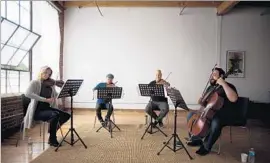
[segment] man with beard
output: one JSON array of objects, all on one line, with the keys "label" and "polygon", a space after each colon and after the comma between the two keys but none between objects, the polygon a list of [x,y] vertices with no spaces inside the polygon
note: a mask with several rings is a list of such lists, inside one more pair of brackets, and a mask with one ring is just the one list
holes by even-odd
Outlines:
[{"label": "man with beard", "polygon": [[[235,86],[230,83],[227,82],[222,78],[225,74],[224,70],[220,68],[214,68],[211,75],[210,84],[205,93],[205,94],[213,89],[214,89],[217,84],[222,86],[217,90],[218,95],[224,99],[224,102],[222,107],[217,111],[212,120],[210,126],[208,135],[202,140],[204,138],[193,136],[189,133],[190,138],[190,142],[186,143],[190,146],[200,146],[199,150],[195,152],[200,155],[204,155],[208,154],[211,150],[212,147],[221,134],[222,128],[230,123],[234,116],[235,111],[235,107],[234,107],[238,98],[237,90],[236,90]],[[196,111],[192,111],[188,113],[187,120],[188,121]],[[202,98],[200,98],[198,102],[201,106],[202,104]],[[177,145],[180,145],[180,142],[178,142]]]}]

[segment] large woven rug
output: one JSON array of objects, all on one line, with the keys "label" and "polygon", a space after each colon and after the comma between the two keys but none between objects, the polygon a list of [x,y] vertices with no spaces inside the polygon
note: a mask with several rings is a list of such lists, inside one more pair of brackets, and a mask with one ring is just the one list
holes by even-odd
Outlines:
[{"label": "large woven rug", "polygon": [[[238,158],[233,157],[229,152],[223,152],[220,156],[213,152],[206,156],[199,156],[195,154],[196,148],[187,147],[188,150],[193,158],[191,161],[183,148],[175,153],[166,147],[158,157],[157,153],[163,146],[163,142],[168,140],[171,137],[172,129],[163,129],[168,136],[168,137],[163,136],[160,132],[151,135],[147,133],[142,141],[141,137],[145,129],[145,125],[119,125],[121,131],[115,130],[111,139],[108,132],[103,129],[97,133],[96,129],[92,129],[87,125],[82,125],[76,129],[88,148],[84,148],[80,141],[73,146],[63,142],[63,146],[59,148],[58,152],[54,151],[54,147],[49,148],[49,149],[32,161],[32,163],[47,163],[51,162],[60,163],[127,163],[188,163],[192,162],[197,163],[232,163],[239,162],[240,158],[240,153]],[[182,130],[178,130],[179,137],[184,143],[184,138],[186,135],[186,131]],[[70,137],[68,137],[67,141],[70,141]]]}]

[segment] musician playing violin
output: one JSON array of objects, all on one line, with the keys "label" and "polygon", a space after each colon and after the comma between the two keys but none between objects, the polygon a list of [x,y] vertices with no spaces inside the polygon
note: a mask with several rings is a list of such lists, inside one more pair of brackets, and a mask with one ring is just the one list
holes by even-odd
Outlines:
[{"label": "musician playing violin", "polygon": [[[163,127],[163,119],[167,114],[169,111],[168,99],[165,97],[151,97],[151,100],[147,105],[145,109],[146,113],[153,117],[155,120],[154,125],[155,127],[158,123],[160,127]],[[162,84],[166,86],[170,86],[170,83],[169,83],[163,79],[162,78],[162,74],[161,70],[157,70],[156,73],[156,79],[150,82],[149,85]],[[153,111],[156,109],[160,110],[160,114],[158,115]]]},{"label": "musician playing violin", "polygon": [[[217,84],[221,86],[217,91],[217,94],[224,99],[224,102],[222,107],[217,111],[212,120],[210,125],[209,132],[205,138],[204,136],[204,141],[202,137],[191,136],[189,132],[190,140],[190,142],[186,143],[190,146],[200,146],[200,148],[195,152],[200,155],[204,155],[208,154],[211,150],[212,147],[221,134],[222,129],[225,125],[226,126],[233,122],[231,121],[237,117],[234,113],[235,113],[235,105],[238,98],[237,90],[236,90],[235,86],[230,83],[226,82],[222,77],[223,77],[225,73],[223,69],[217,67],[213,69],[212,74],[210,78],[210,85],[206,90],[205,94],[209,91],[211,91]],[[196,111],[192,111],[188,113],[187,120],[189,120]],[[198,101],[198,103],[202,105],[202,96]]]},{"label": "musician playing violin", "polygon": [[51,79],[51,76],[53,72],[51,68],[47,66],[43,66],[40,72],[38,79],[34,80],[31,81],[26,91],[25,96],[31,99],[31,101],[29,105],[28,106],[26,114],[24,118],[24,130],[25,132],[25,128],[31,128],[32,126],[32,122],[33,120],[40,121],[47,121],[50,123],[49,132],[50,133],[49,140],[49,145],[57,147],[59,144],[57,140],[56,133],[60,126],[62,125],[69,120],[70,116],[70,114],[61,110],[58,109],[58,106],[56,98],[57,97],[57,93],[55,89],[55,85],[59,86],[64,85],[63,84],[63,82],[59,82],[59,84],[55,80]]},{"label": "musician playing violin", "polygon": [[[96,115],[98,119],[103,127],[106,127],[111,116],[113,111],[113,104],[109,105],[109,101],[105,99],[98,99],[96,105]],[[102,82],[96,85],[96,87],[92,89],[94,90],[97,90],[98,88],[111,87],[115,87],[115,84],[113,82],[114,76],[113,74],[109,74],[105,77],[107,77],[107,81],[106,82]],[[105,117],[105,122],[102,117],[101,112],[102,109],[107,109],[107,115]]]}]

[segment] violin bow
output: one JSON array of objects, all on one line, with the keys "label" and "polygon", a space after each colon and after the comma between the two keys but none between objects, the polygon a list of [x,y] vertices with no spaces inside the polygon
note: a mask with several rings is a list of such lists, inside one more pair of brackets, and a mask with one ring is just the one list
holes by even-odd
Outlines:
[{"label": "violin bow", "polygon": [[170,72],[166,78],[165,81],[166,81],[171,74],[173,72]]}]

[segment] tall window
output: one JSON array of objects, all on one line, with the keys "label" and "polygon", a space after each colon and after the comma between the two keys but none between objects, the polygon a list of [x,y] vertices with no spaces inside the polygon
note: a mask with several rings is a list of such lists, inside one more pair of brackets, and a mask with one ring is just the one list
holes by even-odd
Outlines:
[{"label": "tall window", "polygon": [[33,48],[40,38],[40,35],[30,30],[30,1],[1,1],[1,93],[11,93],[24,92],[26,87],[26,83],[29,83],[30,76],[29,69],[29,65],[32,63],[29,63],[29,51]]}]

